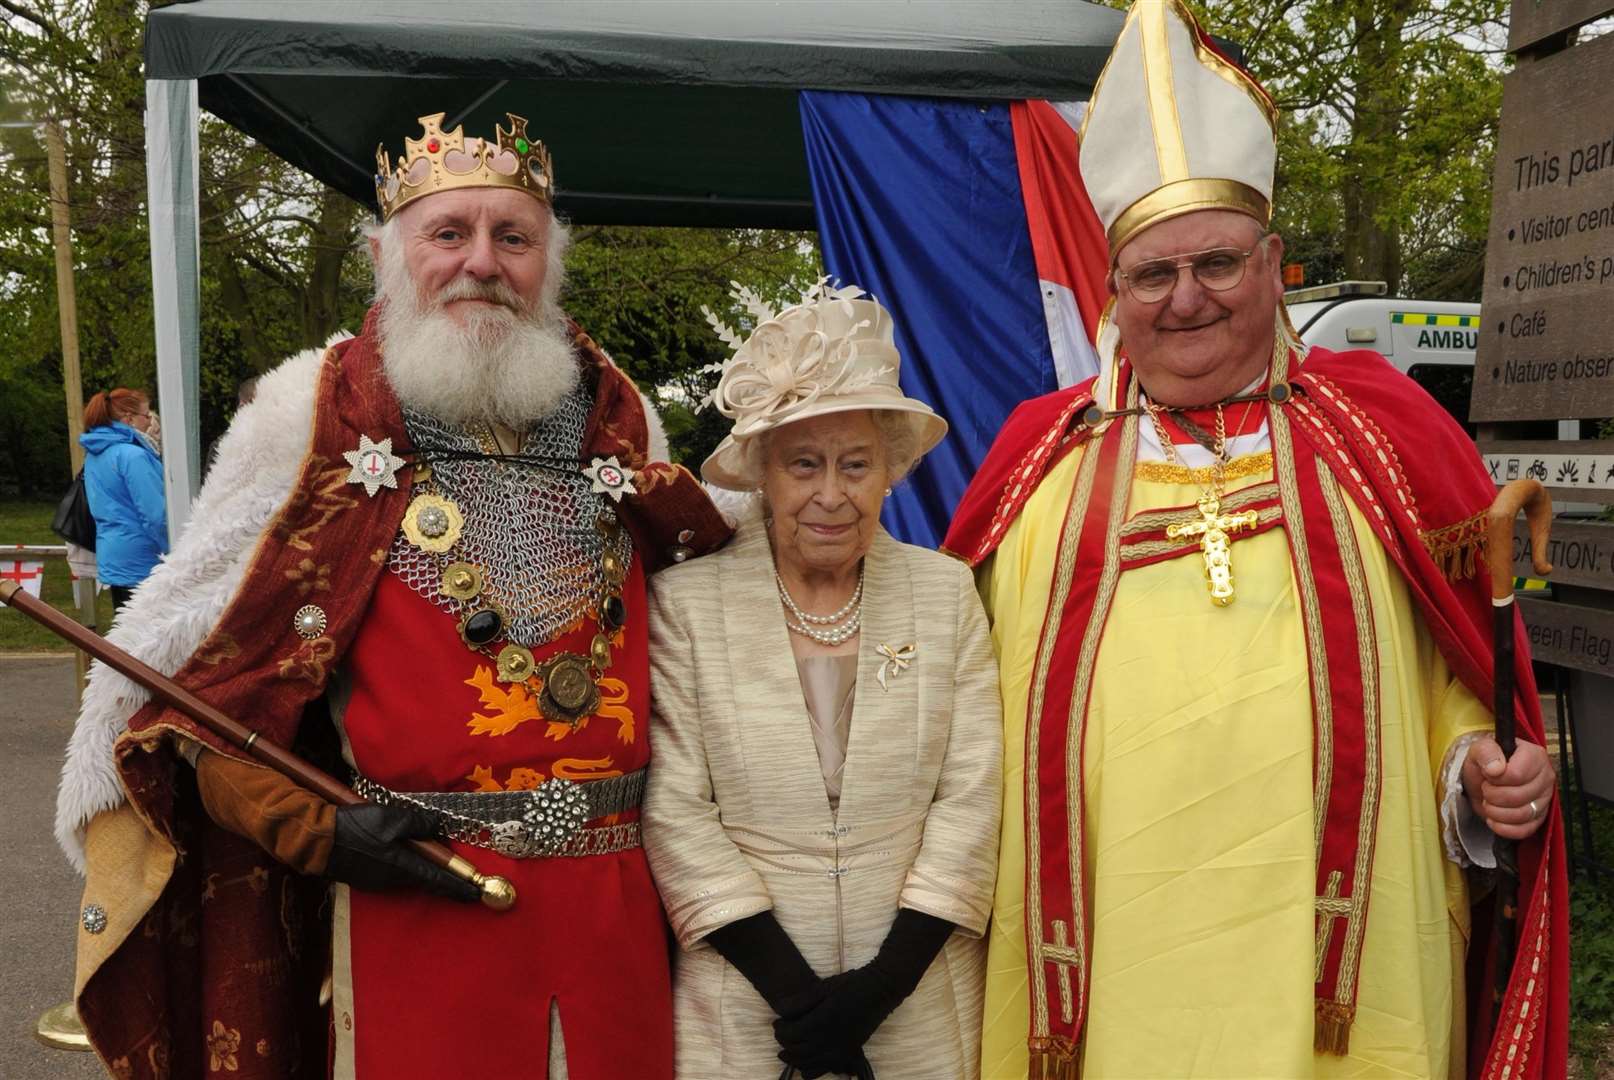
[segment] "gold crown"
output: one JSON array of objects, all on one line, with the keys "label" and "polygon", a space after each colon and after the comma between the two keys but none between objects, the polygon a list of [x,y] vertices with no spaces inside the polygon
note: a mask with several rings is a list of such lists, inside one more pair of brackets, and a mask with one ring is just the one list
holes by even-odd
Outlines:
[{"label": "gold crown", "polygon": [[395,170],[383,145],[377,145],[376,197],[383,221],[389,220],[399,209],[415,199],[444,190],[481,187],[507,187],[526,192],[549,206],[552,200],[553,184],[550,155],[542,142],[526,137],[526,119],[507,113],[510,130],[496,124],[496,142],[463,136],[463,125],[445,133],[441,128],[445,112],[417,118],[423,129],[422,139],[405,138],[405,152]]}]

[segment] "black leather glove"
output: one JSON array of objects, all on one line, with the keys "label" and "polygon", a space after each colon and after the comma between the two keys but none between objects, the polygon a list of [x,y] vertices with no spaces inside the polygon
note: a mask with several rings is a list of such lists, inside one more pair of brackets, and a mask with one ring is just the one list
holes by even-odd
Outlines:
[{"label": "black leather glove", "polygon": [[378,891],[415,887],[439,896],[466,902],[477,902],[481,895],[477,887],[427,860],[402,841],[413,838],[434,838],[439,834],[435,817],[414,807],[365,803],[336,808],[334,845],[326,868],[326,876],[360,889]]},{"label": "black leather glove", "polygon": [[876,957],[865,966],[824,979],[825,994],[820,1002],[790,1018],[783,1016],[773,1024],[783,1060],[813,1064],[830,1063],[842,1071],[851,1071],[845,1065],[862,1047],[882,1022],[912,993],[955,927],[948,921],[910,909],[900,909]]}]

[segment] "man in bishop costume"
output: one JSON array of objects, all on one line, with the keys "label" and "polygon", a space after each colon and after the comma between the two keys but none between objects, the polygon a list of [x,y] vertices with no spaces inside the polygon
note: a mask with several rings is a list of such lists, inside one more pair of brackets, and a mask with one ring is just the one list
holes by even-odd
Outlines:
[{"label": "man in bishop costume", "polygon": [[[1137,0],[1091,100],[1081,135],[1082,176],[1110,240],[1112,306],[1101,336],[1099,377],[1024,404],[1013,414],[958,510],[945,547],[977,567],[1000,665],[1005,722],[1005,808],[985,1007],[984,1078],[1561,1077],[1567,1048],[1567,947],[1562,835],[1526,644],[1517,645],[1519,749],[1505,765],[1493,737],[1489,593],[1479,545],[1494,489],[1464,433],[1429,397],[1375,353],[1305,349],[1281,309],[1281,238],[1268,232],[1277,114],[1265,91],[1217,50],[1179,0]],[[1493,1021],[1488,875],[1493,835],[1518,839],[1521,882],[1514,973]]]},{"label": "man in bishop costume", "polygon": [[[95,667],[70,747],[58,801],[57,837],[86,876],[75,999],[93,1046],[114,1077],[533,1077],[563,1080],[671,1079],[673,1058],[666,924],[639,839],[638,808],[648,757],[647,573],[721,544],[730,531],[688,471],[670,464],[654,412],[623,373],[557,306],[568,232],[553,214],[551,157],[516,116],[490,140],[444,129],[435,114],[396,163],[378,150],[377,199],[383,222],[370,233],[378,296],[358,336],[292,359],[270,373],[224,437],[186,532],[121,613],[111,640],[255,731],[349,779],[371,804],[337,807],[300,788],[105,667]],[[476,891],[404,845],[413,836],[445,837],[460,858],[515,885],[516,903],[504,912],[476,905]]]}]

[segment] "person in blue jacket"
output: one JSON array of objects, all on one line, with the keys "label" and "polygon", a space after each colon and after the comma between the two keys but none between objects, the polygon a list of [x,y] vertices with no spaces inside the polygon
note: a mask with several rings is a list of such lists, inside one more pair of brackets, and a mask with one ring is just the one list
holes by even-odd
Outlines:
[{"label": "person in blue jacket", "polygon": [[146,395],[138,391],[122,388],[95,394],[85,408],[85,432],[79,438],[85,450],[84,481],[90,509],[96,524],[96,555],[99,580],[111,587],[114,609],[120,608],[168,550],[164,480],[160,458],[152,439],[155,421]]}]

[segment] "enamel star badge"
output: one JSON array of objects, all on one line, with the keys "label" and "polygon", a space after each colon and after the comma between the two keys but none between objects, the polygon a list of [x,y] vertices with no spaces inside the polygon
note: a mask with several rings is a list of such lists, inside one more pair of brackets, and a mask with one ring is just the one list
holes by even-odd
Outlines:
[{"label": "enamel star badge", "polygon": [[614,455],[608,458],[594,458],[590,466],[582,470],[585,476],[592,479],[592,492],[608,495],[618,503],[624,494],[637,494],[632,482],[633,471],[620,464]]},{"label": "enamel star badge", "polygon": [[346,482],[352,484],[362,484],[368,497],[374,497],[380,487],[397,488],[396,472],[407,463],[392,453],[392,442],[390,437],[384,438],[378,443],[372,442],[368,436],[361,434],[358,449],[344,452],[344,457],[352,467]]}]

